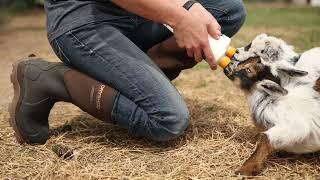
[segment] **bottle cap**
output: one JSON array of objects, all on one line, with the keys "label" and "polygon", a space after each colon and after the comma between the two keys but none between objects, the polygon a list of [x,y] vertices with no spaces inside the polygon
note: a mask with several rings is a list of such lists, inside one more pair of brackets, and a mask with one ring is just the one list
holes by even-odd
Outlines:
[{"label": "bottle cap", "polygon": [[229,47],[229,48],[226,53],[226,57],[227,56],[230,58],[232,58],[236,52],[237,51],[236,48],[232,47]]},{"label": "bottle cap", "polygon": [[231,61],[229,57],[225,56],[219,60],[219,66],[224,69],[226,67],[230,64]]}]

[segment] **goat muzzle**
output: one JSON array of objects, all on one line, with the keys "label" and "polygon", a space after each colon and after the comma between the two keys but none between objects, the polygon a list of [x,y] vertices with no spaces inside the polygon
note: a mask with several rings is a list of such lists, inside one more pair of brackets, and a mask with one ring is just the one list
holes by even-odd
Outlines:
[{"label": "goat muzzle", "polygon": [[234,56],[231,60],[231,64],[230,62],[228,66],[224,68],[224,72],[227,77],[231,80],[234,80],[234,73],[235,75],[234,71],[237,66],[239,62],[235,60]]}]

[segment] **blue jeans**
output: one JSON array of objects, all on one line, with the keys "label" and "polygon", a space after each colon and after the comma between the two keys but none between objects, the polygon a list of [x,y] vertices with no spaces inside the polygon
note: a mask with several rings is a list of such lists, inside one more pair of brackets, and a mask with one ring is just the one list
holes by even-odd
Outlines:
[{"label": "blue jeans", "polygon": [[[114,105],[112,113],[112,122],[121,127],[128,129],[131,134],[144,137],[158,141],[166,141],[181,135],[188,125],[190,117],[188,109],[183,98],[172,84],[168,75],[145,53],[152,47],[173,36],[163,25],[138,16],[127,14],[120,15],[118,19],[108,21],[92,23],[72,30],[53,40],[51,44],[58,57],[66,64],[114,88],[118,93]],[[222,32],[231,37],[239,30],[244,21],[246,13],[241,0],[199,0],[200,3],[210,12],[214,15],[222,27]],[[183,60],[181,60],[180,66],[176,68],[185,69]],[[182,70],[177,70],[178,73]]]}]

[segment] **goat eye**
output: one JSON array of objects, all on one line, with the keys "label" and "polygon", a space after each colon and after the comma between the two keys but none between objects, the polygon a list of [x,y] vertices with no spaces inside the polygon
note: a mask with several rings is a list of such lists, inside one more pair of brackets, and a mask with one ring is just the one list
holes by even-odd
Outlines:
[{"label": "goat eye", "polygon": [[246,71],[247,73],[251,73],[251,72],[250,68],[247,68]]}]

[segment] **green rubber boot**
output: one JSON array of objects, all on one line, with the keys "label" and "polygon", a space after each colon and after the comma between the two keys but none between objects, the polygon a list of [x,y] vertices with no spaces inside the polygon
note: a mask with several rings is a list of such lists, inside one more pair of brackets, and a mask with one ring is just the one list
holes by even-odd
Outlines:
[{"label": "green rubber boot", "polygon": [[10,116],[9,121],[15,132],[15,136],[19,143],[36,144],[44,144],[47,140],[49,136],[49,131],[48,116],[54,104],[59,101],[70,102],[96,118],[107,122],[111,122],[111,114],[116,96],[118,93],[115,89],[92,78],[87,75],[68,67],[62,63],[58,63],[48,62],[42,59],[39,58],[35,59],[28,59],[18,62],[13,65],[13,71],[11,75],[11,82],[13,83],[14,91],[14,97],[10,106],[9,107]]},{"label": "green rubber boot", "polygon": [[49,134],[48,116],[55,102],[60,101],[70,102],[70,97],[65,85],[63,76],[66,71],[71,69],[61,63],[52,63],[39,59],[29,59],[23,60],[18,62],[13,65],[13,71],[11,75],[11,82],[13,83],[14,91],[14,97],[9,107],[10,116],[9,121],[15,132],[15,136],[19,143],[38,144],[43,144],[47,141]]}]

